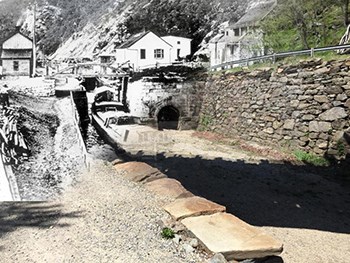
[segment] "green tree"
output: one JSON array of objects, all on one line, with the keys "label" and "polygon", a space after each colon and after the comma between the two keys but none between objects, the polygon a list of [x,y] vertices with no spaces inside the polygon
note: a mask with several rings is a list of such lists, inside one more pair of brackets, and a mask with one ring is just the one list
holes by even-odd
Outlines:
[{"label": "green tree", "polygon": [[265,34],[265,42],[267,46],[275,51],[280,51],[300,49],[307,49],[312,47],[337,44],[340,41],[339,32],[343,32],[343,28],[341,20],[340,10],[339,6],[332,1],[328,0],[325,0],[321,2],[317,0],[280,0],[276,8],[262,23],[262,27]]}]

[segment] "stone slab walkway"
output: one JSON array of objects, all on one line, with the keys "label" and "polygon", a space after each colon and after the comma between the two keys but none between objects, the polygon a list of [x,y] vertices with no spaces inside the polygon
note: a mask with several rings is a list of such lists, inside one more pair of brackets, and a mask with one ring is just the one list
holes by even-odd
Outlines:
[{"label": "stone slab walkway", "polygon": [[176,179],[163,178],[159,175],[159,171],[146,164],[139,162],[127,162],[129,163],[118,164],[114,166],[118,172],[123,171],[131,181],[137,182],[141,182],[140,178],[145,178],[150,175],[157,174],[157,178],[145,184],[146,189],[168,197],[179,198],[164,206],[164,210],[168,212],[174,219],[180,221],[194,236],[200,240],[209,253],[222,253],[227,260],[236,260],[256,258],[261,258],[269,256],[279,255],[283,249],[282,243],[276,240],[259,229],[248,224],[231,214],[221,213],[226,211],[225,207],[198,196],[179,197],[188,191]]},{"label": "stone slab walkway", "polygon": [[156,194],[163,196],[178,199],[176,198],[181,198],[193,196],[193,194],[188,191],[188,190],[184,188],[180,182],[174,179],[168,178],[161,178],[163,179],[156,180],[145,184],[146,189]]},{"label": "stone slab walkway", "polygon": [[224,213],[217,213],[212,215],[186,218],[182,222],[204,245],[209,251],[216,253],[222,253],[227,260],[237,260],[253,258],[262,258],[268,256],[279,255],[283,249],[282,243],[276,240],[259,229],[248,224],[236,217],[230,214]]},{"label": "stone slab walkway", "polygon": [[207,215],[226,211],[226,207],[219,205],[204,198],[196,196],[190,197],[177,200],[165,206],[164,208],[174,219],[179,220],[184,219],[188,217],[192,217],[202,215]]}]

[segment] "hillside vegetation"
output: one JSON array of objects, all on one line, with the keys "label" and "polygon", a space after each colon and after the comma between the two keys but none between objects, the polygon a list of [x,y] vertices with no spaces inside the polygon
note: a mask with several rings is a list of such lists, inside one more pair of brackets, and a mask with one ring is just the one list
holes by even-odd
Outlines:
[{"label": "hillside vegetation", "polygon": [[276,52],[290,50],[308,49],[314,47],[319,47],[333,45],[337,45],[345,32],[346,26],[349,22],[348,12],[349,6],[349,0],[325,0],[321,1],[317,0],[279,0],[276,8],[266,17],[262,23],[262,27],[265,33],[265,43],[267,47]]},{"label": "hillside vegetation", "polygon": [[[83,50],[90,50],[86,53],[97,54],[111,42],[116,46],[133,34],[145,30],[151,30],[160,35],[176,35],[193,39],[192,44],[192,53],[198,49],[198,45],[207,37],[209,32],[218,30],[220,24],[225,21],[237,21],[244,13],[248,5],[259,0],[150,0],[98,0],[37,0],[37,12],[36,33],[39,49],[48,55],[54,53],[60,47],[64,46],[65,50],[73,50],[72,56],[77,56],[83,54]],[[279,0],[276,8],[261,22],[265,35],[265,42],[267,47],[275,52],[338,44],[341,37],[344,33],[349,19],[348,10],[349,0]],[[22,32],[31,36],[33,16],[32,0],[1,0],[0,5],[0,40],[14,32],[16,24],[20,20],[22,24]],[[60,52],[66,55],[70,52]]]},{"label": "hillside vegetation", "polygon": [[14,31],[17,21],[25,7],[28,6],[29,0],[2,0],[4,1],[0,1],[0,40],[4,39],[5,38]]}]

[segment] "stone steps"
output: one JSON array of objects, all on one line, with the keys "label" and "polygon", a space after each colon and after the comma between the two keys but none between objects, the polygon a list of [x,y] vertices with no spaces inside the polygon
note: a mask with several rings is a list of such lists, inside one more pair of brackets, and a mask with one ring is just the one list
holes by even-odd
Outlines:
[{"label": "stone steps", "polygon": [[224,255],[227,260],[239,260],[257,258],[263,258],[269,256],[277,256],[283,251],[283,244],[262,231],[260,229],[250,225],[231,214],[225,213],[226,209],[224,206],[220,205],[201,197],[194,196],[177,180],[168,178],[158,170],[144,163],[138,162],[129,162],[115,165],[116,169],[124,171],[127,178],[132,181],[144,183],[146,189],[156,194],[169,197],[176,200],[164,206],[164,210],[168,212],[174,219],[182,223],[201,243],[206,250],[211,253],[220,253]]}]

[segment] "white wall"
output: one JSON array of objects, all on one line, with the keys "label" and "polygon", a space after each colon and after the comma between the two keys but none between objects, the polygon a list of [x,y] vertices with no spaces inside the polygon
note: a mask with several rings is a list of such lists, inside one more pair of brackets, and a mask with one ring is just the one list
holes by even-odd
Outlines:
[{"label": "white wall", "polygon": [[116,63],[121,64],[125,63],[125,62],[129,61],[130,65],[134,68],[138,68],[138,54],[139,54],[138,50],[120,49],[116,49],[116,53],[115,57],[116,59]]},{"label": "white wall", "polygon": [[[167,64],[171,63],[171,49],[172,47],[166,42],[153,33],[151,32],[150,32],[140,40],[130,47],[129,50],[136,50],[138,54],[137,55],[137,67],[155,66],[157,64],[155,63],[162,64]],[[163,49],[164,51],[164,57],[162,58],[157,58],[157,60],[154,56],[154,50],[156,50],[157,49]],[[139,50],[144,49],[146,50],[146,56],[145,60],[140,58],[141,51]]]},{"label": "white wall", "polygon": [[177,61],[178,56],[178,48],[180,51],[179,57],[184,58],[187,56],[191,54],[191,39],[187,38],[172,36],[165,36],[161,38],[163,39],[171,45],[172,45],[171,56],[171,61],[173,62]]},{"label": "white wall", "polygon": [[[10,60],[7,59],[2,61],[3,69],[3,73],[4,75],[21,76],[29,76],[30,74],[31,69],[30,60],[28,59],[22,59],[14,60],[10,59]],[[13,67],[14,61],[18,61],[18,70],[16,71],[15,72]]]}]

